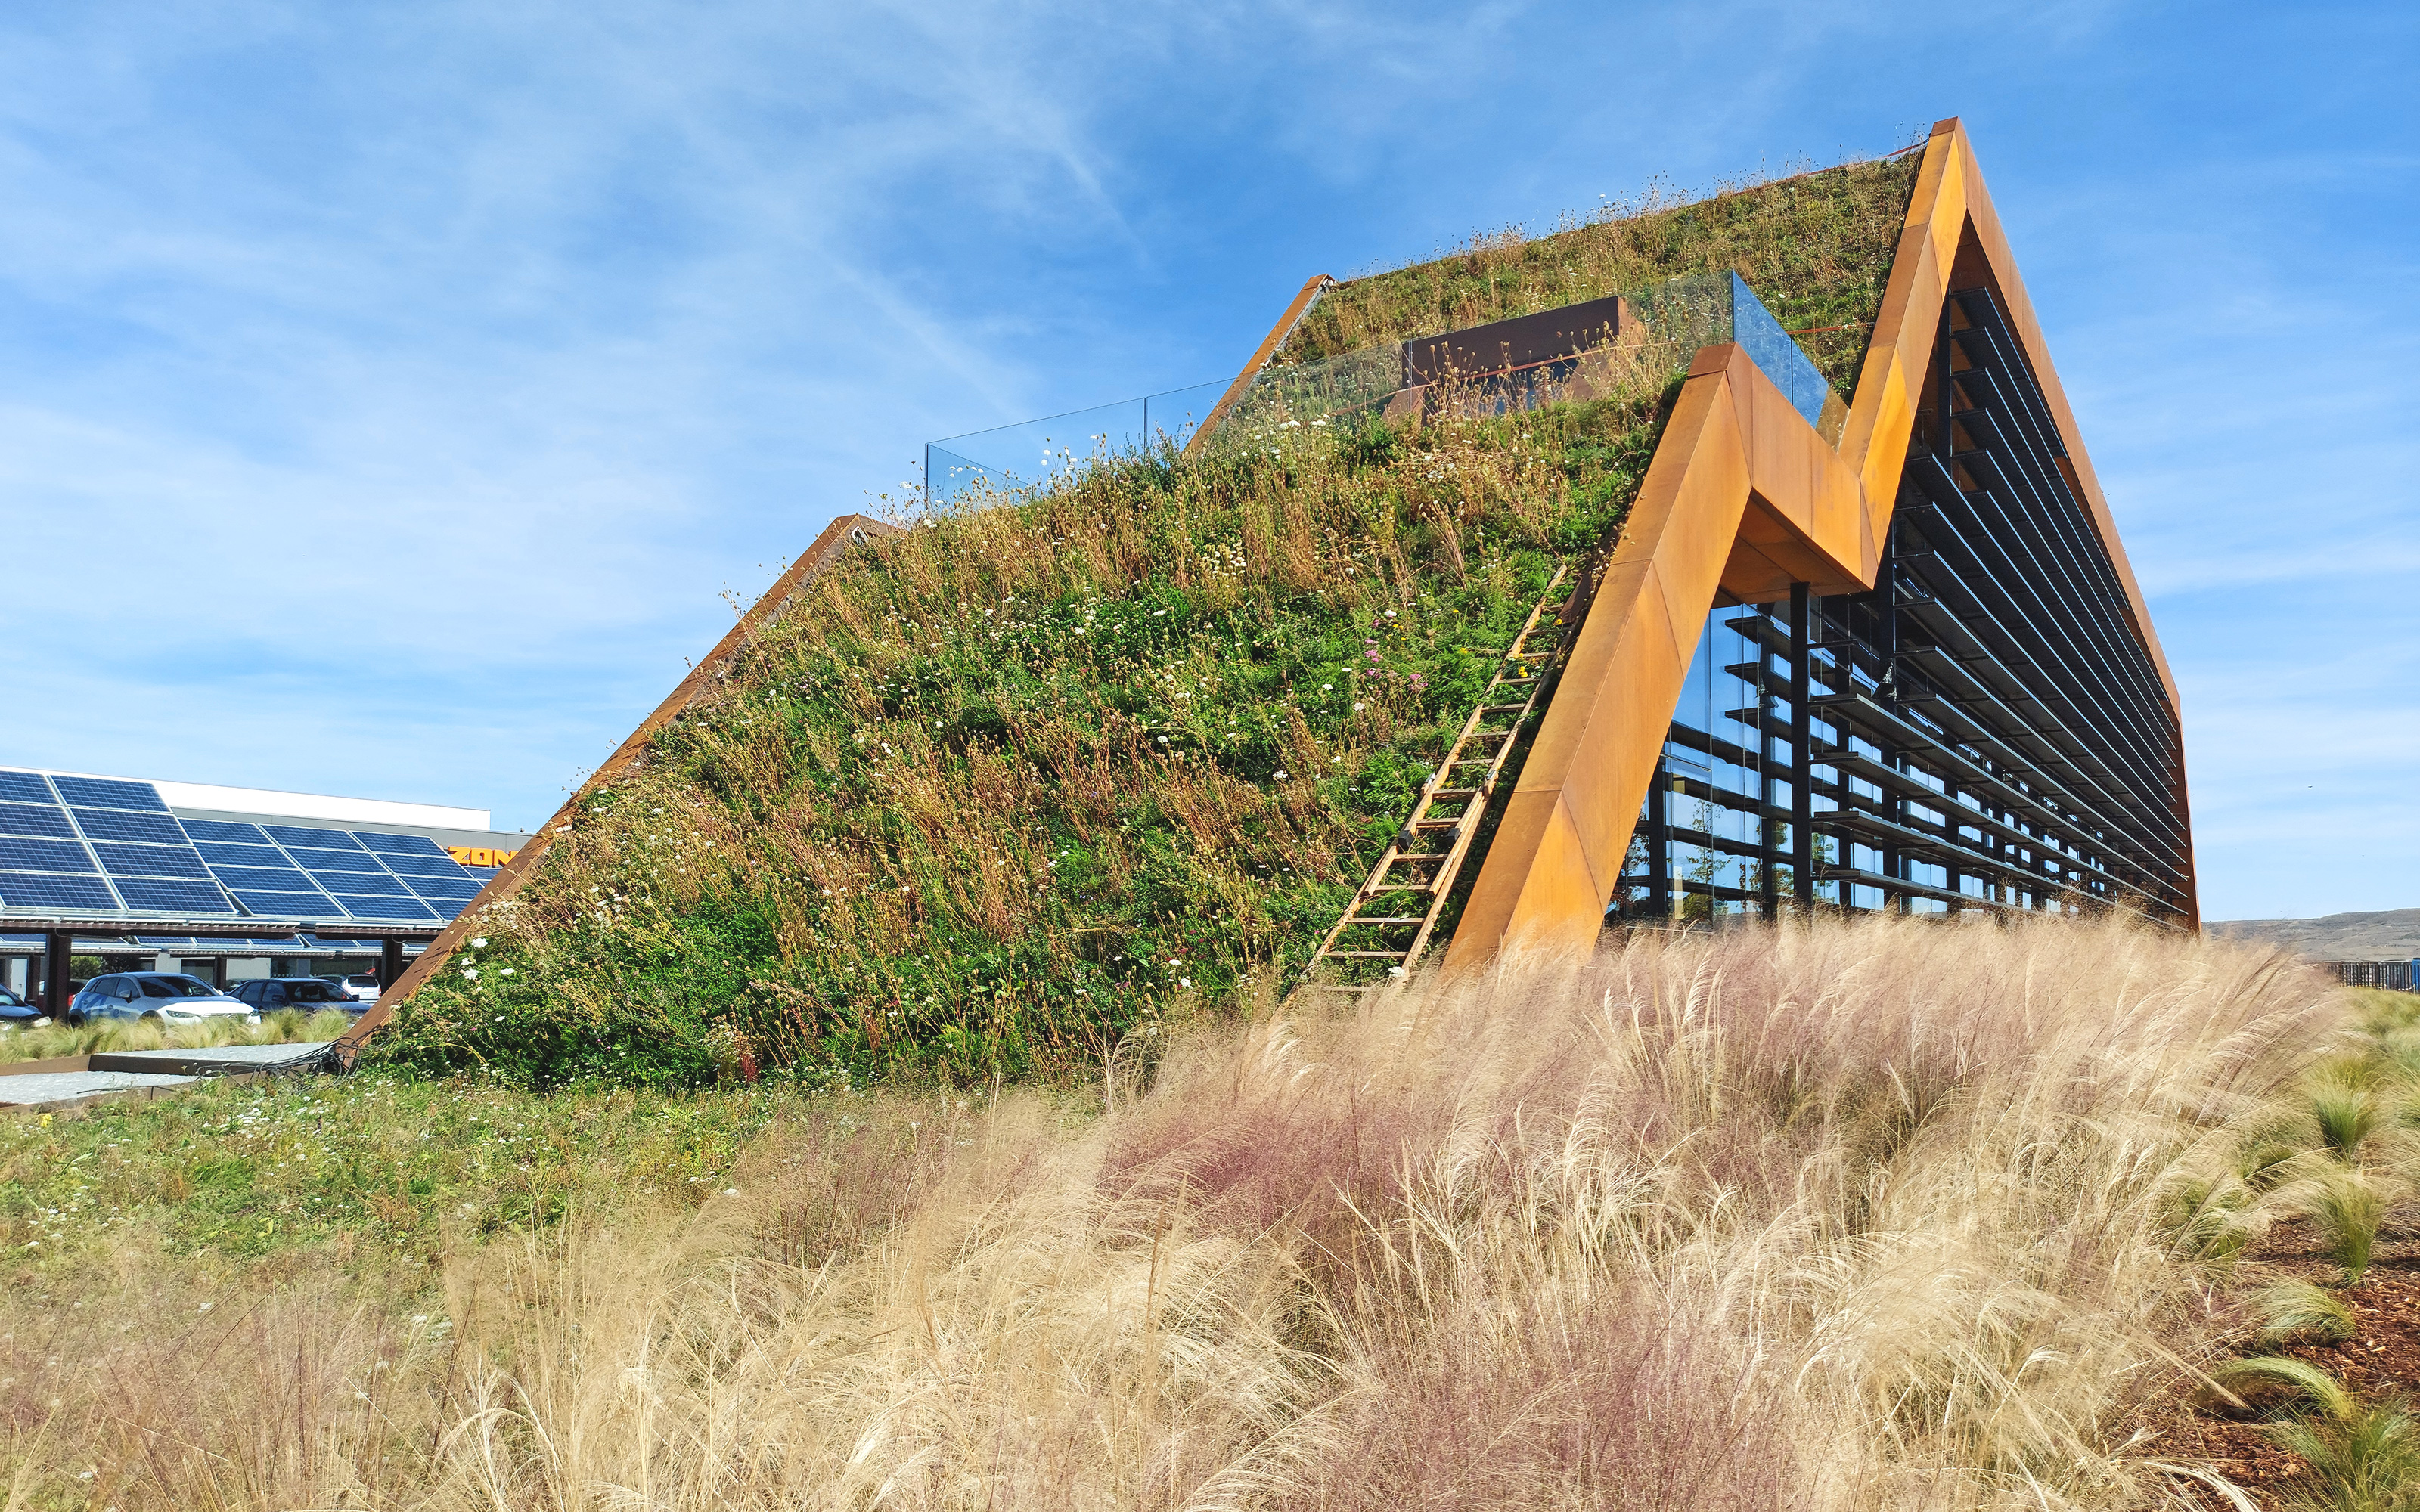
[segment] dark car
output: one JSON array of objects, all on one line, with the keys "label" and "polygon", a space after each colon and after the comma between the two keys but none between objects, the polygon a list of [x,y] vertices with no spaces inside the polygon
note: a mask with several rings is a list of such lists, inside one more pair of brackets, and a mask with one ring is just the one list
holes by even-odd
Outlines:
[{"label": "dark car", "polygon": [[96,1019],[158,1019],[168,1025],[194,1025],[212,1018],[251,1016],[254,1009],[196,978],[178,973],[127,972],[95,977],[71,999],[66,1019],[72,1027]]},{"label": "dark car", "polygon": [[24,1027],[42,1022],[45,1017],[41,1010],[32,1005],[4,986],[0,986],[0,1027]]},{"label": "dark car", "polygon": [[358,1014],[370,1005],[356,1000],[340,982],[315,978],[253,979],[235,984],[232,995],[257,1011],[268,1012],[291,1009],[308,1013],[335,1009]]}]

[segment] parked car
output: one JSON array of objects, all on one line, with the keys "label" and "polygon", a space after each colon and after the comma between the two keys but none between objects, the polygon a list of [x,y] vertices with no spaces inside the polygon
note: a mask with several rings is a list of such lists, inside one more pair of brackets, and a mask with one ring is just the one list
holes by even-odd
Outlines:
[{"label": "parked car", "polygon": [[28,1027],[45,1021],[45,1016],[41,1011],[4,986],[0,986],[0,1028]]},{"label": "parked car", "polygon": [[373,973],[363,973],[349,976],[343,979],[345,986],[356,999],[365,1003],[374,1003],[382,990],[378,976]]},{"label": "parked car", "polygon": [[96,1019],[134,1019],[156,1018],[168,1025],[192,1025],[221,1017],[257,1017],[251,1006],[194,977],[177,973],[133,972],[110,974],[92,979],[70,1004],[66,1020],[73,1027]]},{"label": "parked car", "polygon": [[292,1009],[309,1013],[334,1008],[357,1013],[365,1011],[367,1005],[359,1002],[341,983],[316,978],[255,979],[237,983],[232,994],[258,1013]]}]

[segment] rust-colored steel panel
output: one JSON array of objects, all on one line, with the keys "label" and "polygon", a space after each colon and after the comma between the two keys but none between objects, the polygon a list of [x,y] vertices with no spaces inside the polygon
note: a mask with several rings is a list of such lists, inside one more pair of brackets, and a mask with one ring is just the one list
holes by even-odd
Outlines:
[{"label": "rust-colored steel panel", "polygon": [[1406,387],[1504,373],[1573,357],[1593,348],[1611,345],[1628,332],[1629,312],[1621,296],[1611,296],[1404,343],[1402,350],[1402,382]]},{"label": "rust-colored steel panel", "polygon": [[729,664],[822,567],[852,545],[900,533],[897,527],[871,517],[851,514],[836,518],[649,716],[442,932],[337,1042],[337,1052],[351,1055],[412,995],[476,928],[479,913],[517,892],[589,794],[622,778],[644,752],[653,733],[670,722],[722,674]]},{"label": "rust-colored steel panel", "polygon": [[1444,962],[1448,972],[1481,966],[1506,950],[1583,950],[1593,945],[1616,884],[1699,636],[1720,590],[1745,601],[1772,601],[1804,580],[1819,594],[1868,591],[1874,582],[1947,290],[1987,279],[2001,298],[2067,446],[2069,481],[2086,506],[2127,594],[2129,615],[2176,712],[2178,693],[1960,121],[1938,122],[1929,138],[1891,276],[1838,448],[1831,447],[1735,347],[1710,347],[1699,354],[1575,648]]}]

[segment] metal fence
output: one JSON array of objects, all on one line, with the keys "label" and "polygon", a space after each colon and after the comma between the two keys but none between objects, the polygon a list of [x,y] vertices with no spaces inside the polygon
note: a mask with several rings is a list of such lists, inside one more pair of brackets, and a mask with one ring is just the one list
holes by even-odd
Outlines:
[{"label": "metal fence", "polygon": [[2348,985],[2410,992],[2420,990],[2414,981],[2420,981],[2420,960],[2407,961],[2343,961],[2320,963],[2323,967],[2333,972],[2340,981]]}]

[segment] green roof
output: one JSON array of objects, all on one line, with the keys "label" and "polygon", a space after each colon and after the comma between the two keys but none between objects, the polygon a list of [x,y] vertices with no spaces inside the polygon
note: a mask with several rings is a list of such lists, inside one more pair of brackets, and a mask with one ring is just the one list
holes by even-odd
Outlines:
[{"label": "green roof", "polygon": [[[677,1083],[783,1065],[811,1078],[1079,1076],[1113,1045],[1150,1046],[1169,1023],[1279,998],[1393,831],[1552,571],[1604,552],[1636,496],[1680,377],[1668,363],[1593,401],[1393,431],[1370,415],[1303,424],[1199,455],[1112,459],[1041,495],[978,496],[842,558],[776,616],[716,691],[656,735],[636,776],[585,798],[523,892],[479,921],[488,944],[457,957],[371,1045],[376,1059],[434,1068],[478,1064],[539,1086],[582,1077]],[[1838,168],[1526,240],[1506,238],[1328,289],[1285,347],[1294,363],[1637,287],[1680,273],[1738,269],[1787,326],[1839,327],[1804,339],[1845,394],[1881,298],[1916,170],[1912,157]]]}]

